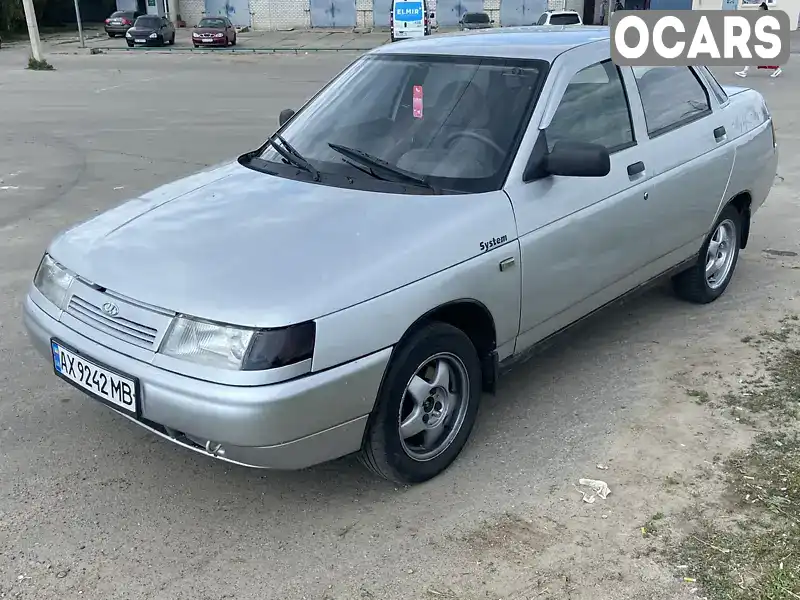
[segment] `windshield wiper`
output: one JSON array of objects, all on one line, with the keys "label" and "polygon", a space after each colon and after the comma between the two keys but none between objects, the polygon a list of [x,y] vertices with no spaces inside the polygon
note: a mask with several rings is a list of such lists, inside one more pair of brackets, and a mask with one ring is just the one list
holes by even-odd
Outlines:
[{"label": "windshield wiper", "polygon": [[[439,190],[435,187],[424,177],[408,172],[366,152],[332,143],[328,143],[329,147],[335,151],[355,161],[371,167],[370,171],[379,170],[399,178],[429,189],[438,195]],[[374,172],[370,172],[373,176],[379,179],[385,179]]]},{"label": "windshield wiper", "polygon": [[320,181],[320,172],[315,168],[288,142],[280,134],[276,134],[268,138],[268,141],[279,154],[289,163],[296,167],[304,170],[310,173],[315,181]]}]

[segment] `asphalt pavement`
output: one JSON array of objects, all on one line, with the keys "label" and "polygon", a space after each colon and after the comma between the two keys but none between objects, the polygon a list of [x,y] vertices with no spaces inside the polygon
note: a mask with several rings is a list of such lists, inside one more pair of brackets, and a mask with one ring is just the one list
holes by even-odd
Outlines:
[{"label": "asphalt pavement", "polygon": [[[512,567],[520,578],[537,576],[509,558],[505,567],[476,555],[462,540],[488,519],[514,511],[558,513],[559,495],[574,497],[572,482],[592,470],[615,439],[663,403],[670,374],[656,368],[660,360],[680,361],[710,339],[719,340],[720,354],[746,331],[797,308],[800,271],[791,258],[771,259],[764,250],[798,251],[798,80],[791,64],[778,81],[755,75],[746,81],[765,92],[775,114],[782,151],[779,184],[754,224],[750,243],[727,295],[709,307],[687,306],[662,287],[594,319],[503,380],[496,397],[486,397],[472,439],[459,460],[442,476],[421,486],[400,489],[369,476],[351,457],[301,472],[265,472],[232,467],[175,447],[144,432],[56,378],[47,362],[32,350],[21,323],[22,299],[47,243],[58,231],[152,188],[257,147],[275,127],[280,109],[298,106],[357,55],[345,53],[282,55],[137,54],[51,55],[55,72],[25,71],[25,49],[0,51],[0,334],[0,598],[178,599],[437,598],[433,592],[459,580],[464,598],[523,598],[504,594]],[[569,598],[611,597],[578,583]],[[573,582],[581,582],[581,571],[566,566]],[[635,493],[632,488],[616,491],[612,499]],[[645,480],[655,464],[641,465]],[[725,72],[722,79],[741,84]]]}]

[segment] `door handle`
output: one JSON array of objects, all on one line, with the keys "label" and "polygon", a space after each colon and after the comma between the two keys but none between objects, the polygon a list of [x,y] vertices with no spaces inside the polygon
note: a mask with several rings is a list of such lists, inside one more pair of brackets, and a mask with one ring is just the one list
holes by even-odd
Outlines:
[{"label": "door handle", "polygon": [[714,129],[714,134],[715,138],[717,141],[721,141],[724,137],[726,134],[726,130],[724,126],[721,126]]},{"label": "door handle", "polygon": [[641,161],[637,162],[627,166],[627,172],[630,177],[642,173],[645,169],[645,164]]}]

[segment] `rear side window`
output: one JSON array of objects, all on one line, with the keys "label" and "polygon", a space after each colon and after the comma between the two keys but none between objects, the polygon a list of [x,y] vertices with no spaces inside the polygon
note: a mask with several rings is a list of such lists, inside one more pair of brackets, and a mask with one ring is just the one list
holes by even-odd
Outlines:
[{"label": "rear side window", "polygon": [[577,24],[580,22],[577,14],[556,14],[551,16],[550,23],[552,25],[570,25]]},{"label": "rear side window", "polygon": [[550,124],[545,133],[550,152],[558,141],[567,141],[596,143],[604,146],[611,152],[619,151],[635,143],[628,102],[618,68],[610,60],[588,66],[577,73],[568,85]]},{"label": "rear side window", "polygon": [[728,100],[727,94],[712,73],[708,67],[702,66],[697,68],[703,73],[710,88],[716,97],[719,103],[722,104]]},{"label": "rear side window", "polygon": [[545,13],[546,14],[542,14],[537,22],[537,25],[544,25],[547,21],[547,14]]},{"label": "rear side window", "polygon": [[633,67],[633,71],[642,102],[648,133],[652,137],[665,133],[689,123],[710,113],[709,100],[705,89],[694,72],[690,67]]}]

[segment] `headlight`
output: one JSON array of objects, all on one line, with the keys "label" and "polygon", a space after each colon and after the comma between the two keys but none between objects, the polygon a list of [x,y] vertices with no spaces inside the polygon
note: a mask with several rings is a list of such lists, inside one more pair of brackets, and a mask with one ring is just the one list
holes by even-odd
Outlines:
[{"label": "headlight", "polygon": [[151,33],[149,36],[150,39],[156,39],[158,37],[157,34],[158,33]]},{"label": "headlight", "polygon": [[217,33],[213,36],[216,38],[222,38],[223,36],[223,34],[221,33]]},{"label": "headlight", "polygon": [[127,31],[126,33],[126,37],[132,37],[132,33],[131,35],[130,31]]},{"label": "headlight", "polygon": [[266,370],[294,364],[312,357],[315,338],[315,324],[311,322],[280,329],[250,329],[203,321],[179,315],[174,321],[161,350],[164,355],[212,367],[245,371]]},{"label": "headlight", "polygon": [[200,37],[199,33],[195,32],[193,32],[192,35],[192,37]]},{"label": "headlight", "polygon": [[74,275],[62,266],[56,262],[47,254],[45,254],[34,277],[34,285],[46,298],[63,311],[66,300],[68,291],[74,279]]}]

